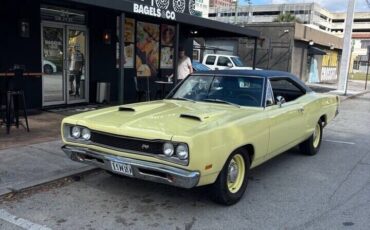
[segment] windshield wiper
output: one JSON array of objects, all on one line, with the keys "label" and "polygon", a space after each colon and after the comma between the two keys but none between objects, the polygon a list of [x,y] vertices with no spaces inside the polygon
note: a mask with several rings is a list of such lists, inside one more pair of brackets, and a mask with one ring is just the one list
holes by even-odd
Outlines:
[{"label": "windshield wiper", "polygon": [[239,108],[240,108],[240,105],[227,101],[222,100],[218,99],[203,99],[202,101],[214,102],[219,103],[227,104],[235,106]]},{"label": "windshield wiper", "polygon": [[189,101],[195,103],[196,103],[196,101],[188,98],[182,97],[173,97],[170,99],[178,100],[182,100]]}]

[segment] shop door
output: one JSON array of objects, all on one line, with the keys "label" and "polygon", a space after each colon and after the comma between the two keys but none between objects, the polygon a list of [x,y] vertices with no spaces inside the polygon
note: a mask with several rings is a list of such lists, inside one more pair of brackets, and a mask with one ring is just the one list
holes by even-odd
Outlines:
[{"label": "shop door", "polygon": [[48,23],[44,22],[42,25],[42,51],[43,91],[43,106],[59,105],[88,102],[88,49],[88,37],[86,27],[82,26],[69,25],[61,23]]}]

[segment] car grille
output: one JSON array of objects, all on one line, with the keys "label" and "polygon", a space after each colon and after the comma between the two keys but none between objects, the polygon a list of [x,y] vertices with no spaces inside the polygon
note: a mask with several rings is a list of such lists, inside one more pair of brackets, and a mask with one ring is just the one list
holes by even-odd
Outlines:
[{"label": "car grille", "polygon": [[162,154],[163,152],[162,147],[163,149],[163,142],[159,141],[154,141],[142,139],[137,139],[129,137],[121,136],[114,135],[91,131],[91,138],[92,144],[109,148],[127,151],[132,152],[138,152],[152,154]]}]

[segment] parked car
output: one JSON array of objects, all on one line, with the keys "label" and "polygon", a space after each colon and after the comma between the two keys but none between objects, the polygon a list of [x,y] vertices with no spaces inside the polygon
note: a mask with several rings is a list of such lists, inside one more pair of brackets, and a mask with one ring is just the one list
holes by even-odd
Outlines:
[{"label": "parked car", "polygon": [[55,64],[52,62],[47,60],[43,60],[43,72],[46,74],[50,74],[55,73],[57,72],[57,68]]},{"label": "parked car", "polygon": [[64,119],[61,128],[64,145],[62,149],[72,160],[94,165],[116,174],[187,188],[209,185],[212,197],[217,202],[228,205],[236,203],[243,195],[246,189],[250,169],[297,145],[304,154],[311,155],[317,154],[321,144],[323,128],[338,114],[339,96],[315,93],[296,77],[286,72],[270,71],[222,70],[224,71],[202,71],[190,75],[178,85],[164,100],[116,106],[71,116]]},{"label": "parked car", "polygon": [[203,60],[203,64],[213,70],[235,69],[242,70],[251,70],[254,68],[250,67],[247,67],[241,59],[241,58],[237,56],[218,54],[208,54],[204,56]]},{"label": "parked car", "polygon": [[203,64],[197,61],[194,61],[193,59],[192,64],[193,70],[194,72],[201,71],[205,71],[210,70],[210,68]]}]

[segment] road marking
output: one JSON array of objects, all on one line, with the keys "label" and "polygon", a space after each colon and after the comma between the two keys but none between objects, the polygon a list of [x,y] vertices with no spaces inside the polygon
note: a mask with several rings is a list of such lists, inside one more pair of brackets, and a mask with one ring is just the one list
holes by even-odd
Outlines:
[{"label": "road marking", "polygon": [[5,210],[4,209],[0,209],[0,219],[1,219],[8,222],[25,229],[30,230],[50,230],[52,229],[38,224],[33,223],[25,219],[21,218],[18,217],[11,214]]},{"label": "road marking", "polygon": [[355,143],[353,142],[337,141],[338,140],[325,140],[323,141],[337,143],[344,144],[355,145]]}]

